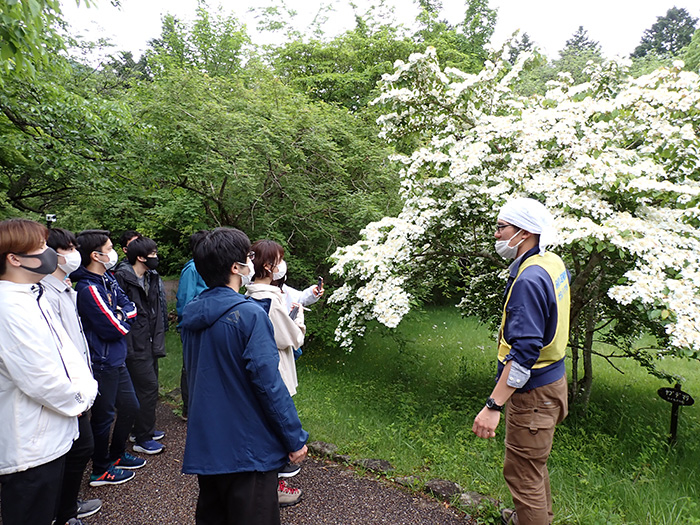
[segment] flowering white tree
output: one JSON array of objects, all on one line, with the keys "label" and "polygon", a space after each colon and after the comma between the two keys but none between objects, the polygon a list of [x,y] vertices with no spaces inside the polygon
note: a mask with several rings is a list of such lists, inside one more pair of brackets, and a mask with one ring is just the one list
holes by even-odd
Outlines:
[{"label": "flowering white tree", "polygon": [[[336,250],[332,272],[344,278],[345,284],[333,293],[331,301],[339,304],[341,315],[335,338],[349,349],[371,319],[393,329],[434,283],[444,281],[457,270],[466,282],[460,306],[470,313],[493,319],[498,317],[506,265],[493,252],[493,232],[498,209],[509,197],[526,196],[539,199],[553,212],[560,237],[551,249],[563,256],[572,274],[572,317],[573,391],[587,398],[592,380],[591,355],[596,340],[614,345],[607,358],[633,356],[653,371],[656,359],[664,355],[700,357],[700,105],[700,76],[683,70],[681,61],[637,80],[625,75],[625,65],[613,62],[590,66],[587,83],[573,86],[565,74],[552,84],[545,97],[520,98],[512,88],[529,56],[521,55],[514,67],[507,63],[507,50],[501,51],[477,76],[439,67],[434,48],[411,56],[407,63],[397,62],[395,74],[385,76],[383,94],[375,101],[387,110],[380,119],[383,136],[400,151],[403,210],[398,217],[387,217],[364,228],[360,242]],[[634,348],[640,334],[656,335],[655,348]],[[584,375],[579,379],[579,357],[583,357]]]}]

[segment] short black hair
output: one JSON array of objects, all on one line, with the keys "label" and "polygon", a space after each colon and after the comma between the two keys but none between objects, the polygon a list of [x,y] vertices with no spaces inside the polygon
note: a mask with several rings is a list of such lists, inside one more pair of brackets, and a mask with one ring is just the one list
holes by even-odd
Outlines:
[{"label": "short black hair", "polygon": [[71,231],[61,228],[50,228],[48,238],[46,242],[48,246],[55,250],[61,249],[65,250],[69,250],[73,247],[77,248],[78,244],[76,237]]},{"label": "short black hair", "polygon": [[198,242],[208,235],[209,230],[199,230],[191,235],[189,239],[190,250],[193,254],[194,248]]},{"label": "short black hair", "polygon": [[157,250],[157,243],[148,237],[138,237],[129,244],[126,255],[127,259],[131,265],[134,265],[138,257],[148,257],[148,255]]},{"label": "short black hair", "polygon": [[81,255],[81,265],[86,266],[90,265],[91,259],[90,255],[94,251],[99,251],[100,248],[110,240],[110,231],[106,230],[85,230],[77,234],[76,238],[78,243],[77,248]]},{"label": "short black hair", "polygon": [[119,240],[119,245],[122,247],[126,247],[130,240],[135,237],[140,238],[141,234],[135,231],[127,230],[120,235]]},{"label": "short black hair", "polygon": [[246,234],[235,228],[219,227],[208,233],[194,247],[194,257],[195,267],[209,288],[228,285],[230,281],[230,270],[234,263],[242,263],[246,261],[250,246],[250,241]]}]

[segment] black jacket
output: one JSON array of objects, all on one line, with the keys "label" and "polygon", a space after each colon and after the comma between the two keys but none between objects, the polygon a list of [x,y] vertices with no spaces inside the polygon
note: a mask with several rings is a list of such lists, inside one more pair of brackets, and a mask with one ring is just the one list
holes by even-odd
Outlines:
[{"label": "black jacket", "polygon": [[136,306],[138,314],[131,327],[131,331],[126,336],[128,349],[127,358],[136,359],[150,355],[154,357],[165,357],[165,333],[167,329],[166,320],[162,298],[163,292],[163,284],[159,275],[154,271],[147,271],[144,275],[144,286],[140,284],[131,264],[119,265],[115,273],[115,277],[126,294]]}]

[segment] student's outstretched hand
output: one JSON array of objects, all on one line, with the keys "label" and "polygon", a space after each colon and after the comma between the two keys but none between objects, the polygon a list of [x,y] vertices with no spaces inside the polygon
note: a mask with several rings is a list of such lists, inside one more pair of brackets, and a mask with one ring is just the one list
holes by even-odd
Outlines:
[{"label": "student's outstretched hand", "polygon": [[289,453],[290,463],[300,463],[306,458],[308,453],[308,449],[305,444],[300,450],[293,452]]}]

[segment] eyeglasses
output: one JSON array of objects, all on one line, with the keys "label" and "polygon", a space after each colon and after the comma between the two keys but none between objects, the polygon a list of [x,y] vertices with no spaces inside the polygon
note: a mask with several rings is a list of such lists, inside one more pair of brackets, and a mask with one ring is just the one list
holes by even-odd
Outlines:
[{"label": "eyeglasses", "polygon": [[501,233],[503,229],[514,225],[508,224],[497,224],[495,228],[497,233]]},{"label": "eyeglasses", "polygon": [[[248,259],[252,262],[255,258],[255,253],[254,251],[250,251],[247,255],[247,259]],[[247,265],[247,262],[240,262],[237,264],[240,264],[244,266]]]}]

